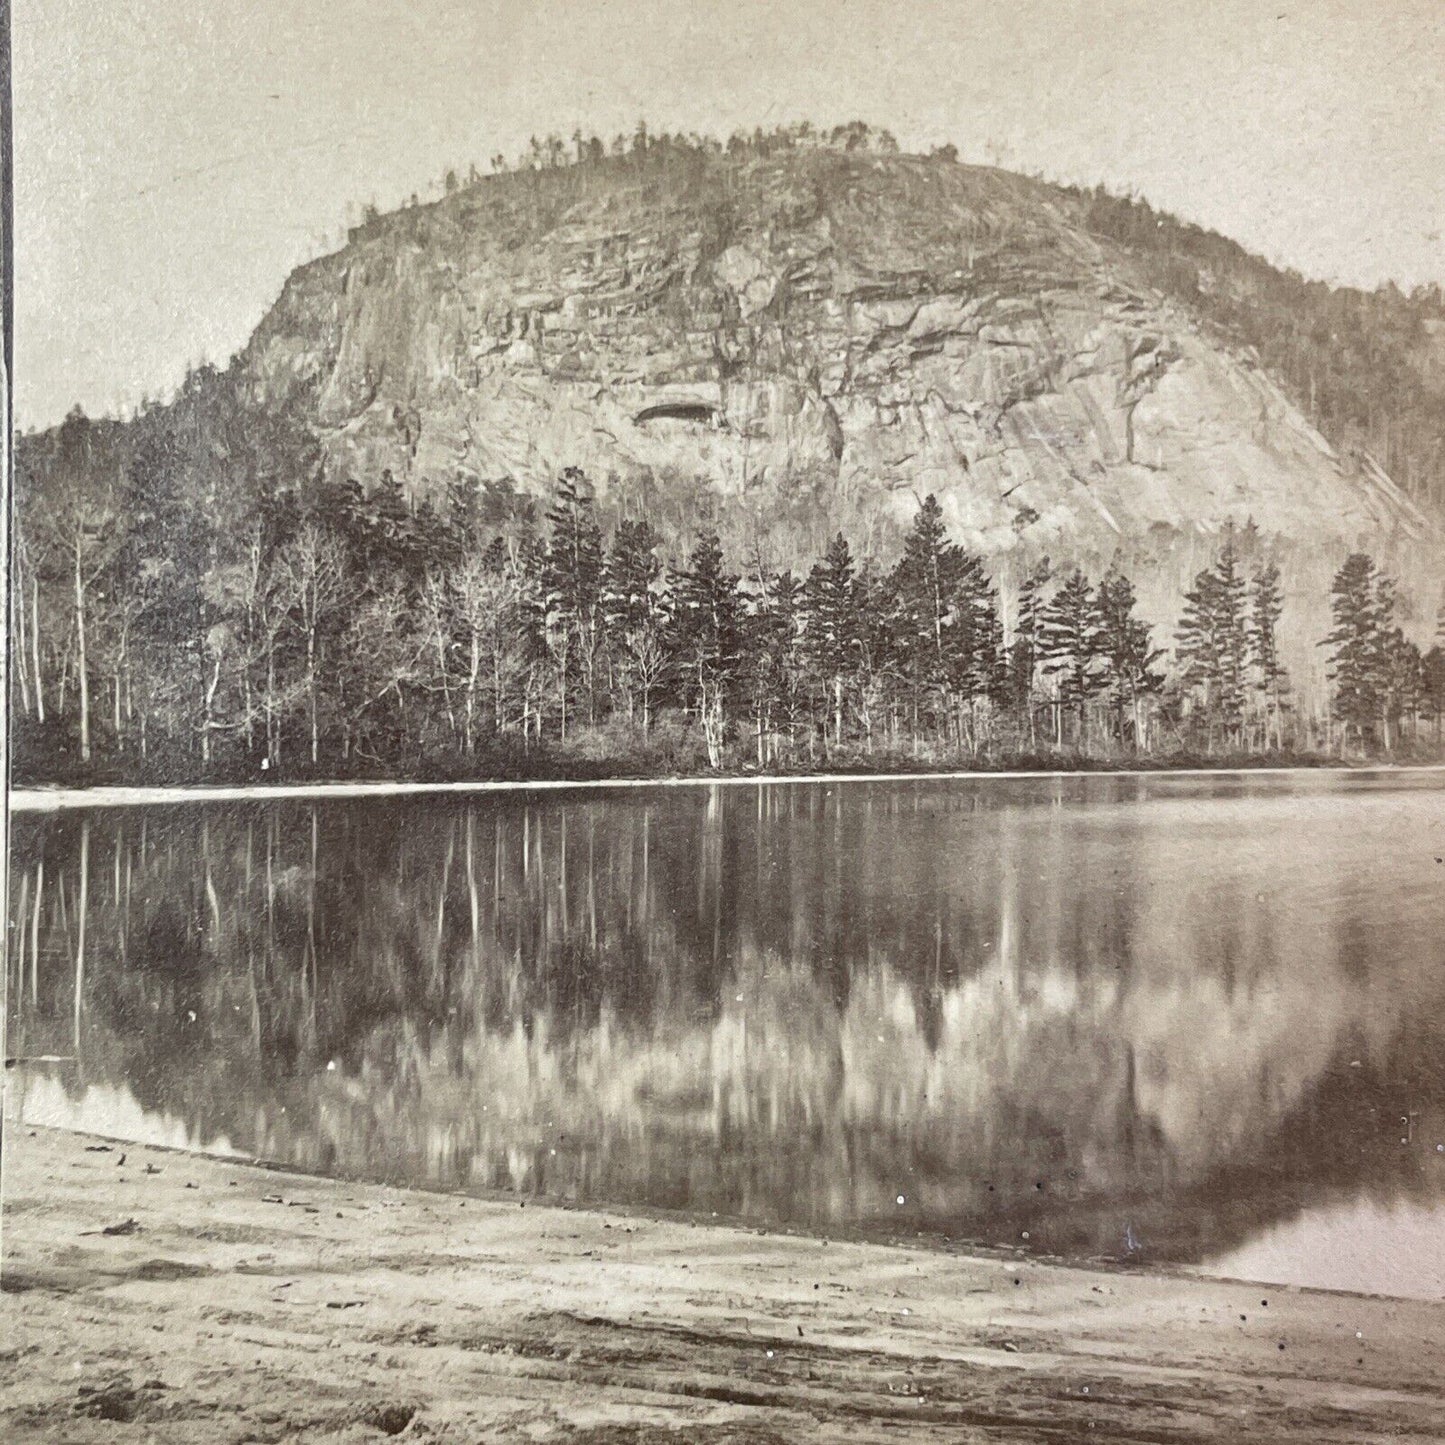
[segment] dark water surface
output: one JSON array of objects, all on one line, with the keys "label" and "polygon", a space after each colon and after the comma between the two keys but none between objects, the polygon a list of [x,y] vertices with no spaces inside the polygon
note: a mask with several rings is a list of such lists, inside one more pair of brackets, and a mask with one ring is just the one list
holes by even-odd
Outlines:
[{"label": "dark water surface", "polygon": [[803,1228],[986,1243],[1059,1255],[1192,1264],[1254,1278],[1437,1297],[1445,1284],[1445,777],[1420,773],[783,784],[437,798],[153,806],[14,817],[8,961],[9,1054],[65,1058],[10,1071],[11,1116],[190,1147],[236,1151],[341,1176],[684,1210]]}]

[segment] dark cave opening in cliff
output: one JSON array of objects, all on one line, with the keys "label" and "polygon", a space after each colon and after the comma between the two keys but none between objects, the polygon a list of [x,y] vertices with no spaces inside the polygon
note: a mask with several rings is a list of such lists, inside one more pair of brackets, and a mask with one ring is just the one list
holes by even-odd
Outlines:
[{"label": "dark cave opening in cliff", "polygon": [[698,402],[670,402],[649,406],[637,413],[634,420],[637,425],[656,420],[673,420],[712,425],[716,416],[716,409],[709,404]]}]

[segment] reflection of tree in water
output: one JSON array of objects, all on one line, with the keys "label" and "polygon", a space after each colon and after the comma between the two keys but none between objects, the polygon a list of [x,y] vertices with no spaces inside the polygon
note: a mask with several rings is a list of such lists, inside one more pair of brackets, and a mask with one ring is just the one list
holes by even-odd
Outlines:
[{"label": "reflection of tree in water", "polygon": [[1427,913],[1390,915],[1391,893],[1359,848],[1288,875],[1304,905],[1282,912],[1241,850],[1279,851],[1293,822],[1256,798],[1248,826],[1142,812],[1125,785],[1093,783],[1089,807],[1052,783],[1022,794],[889,785],[847,791],[788,786],[536,799],[161,810],[25,821],[17,827],[12,905],[12,1052],[72,1053],[81,829],[89,858],[79,1064],[66,1080],[126,1083],[145,1108],[184,1119],[197,1134],[320,1169],[708,1209],[825,1225],[868,1223],[1035,1245],[1068,1253],[1117,1252],[1127,1223],[1155,1256],[1184,1257],[1224,1246],[1327,1192],[1394,1194],[1426,1188],[1417,1149],[1403,1150],[1380,1121],[1439,1097],[1445,1050],[1431,1027],[1441,999],[1420,987],[1441,947]]}]

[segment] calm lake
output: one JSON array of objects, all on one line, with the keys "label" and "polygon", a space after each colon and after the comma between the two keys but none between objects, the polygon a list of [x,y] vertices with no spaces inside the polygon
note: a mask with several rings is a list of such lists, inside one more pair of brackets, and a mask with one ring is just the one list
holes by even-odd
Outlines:
[{"label": "calm lake", "polygon": [[1205,1268],[1246,1278],[1436,1297],[1445,1284],[1445,774],[1409,772],[796,783],[110,808],[13,817],[8,962],[9,1054],[60,1057],[10,1070],[10,1118],[267,1159],[327,1174],[560,1201],[638,1205],[803,1229]]}]

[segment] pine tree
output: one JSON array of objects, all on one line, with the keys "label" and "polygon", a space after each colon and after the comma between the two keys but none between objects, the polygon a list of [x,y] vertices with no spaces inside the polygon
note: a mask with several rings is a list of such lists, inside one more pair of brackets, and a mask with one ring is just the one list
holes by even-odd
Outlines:
[{"label": "pine tree", "polygon": [[1422,705],[1433,721],[1434,739],[1438,748],[1442,735],[1442,722],[1445,718],[1445,605],[1437,614],[1437,626],[1433,644],[1423,657],[1421,663]]},{"label": "pine tree", "polygon": [[1352,553],[1333,578],[1331,594],[1333,629],[1321,644],[1331,649],[1329,675],[1333,684],[1332,711],[1342,724],[1341,749],[1348,746],[1351,729],[1360,747],[1365,747],[1386,707],[1386,663],[1394,605],[1392,585],[1380,575],[1373,560],[1364,553]]},{"label": "pine tree", "polygon": [[865,749],[871,753],[879,728],[885,724],[892,728],[896,725],[896,652],[890,578],[866,560],[856,577],[859,616],[858,641],[859,666],[856,679],[855,698],[858,725],[862,732]]},{"label": "pine tree", "polygon": [[1095,648],[1102,665],[1099,684],[1109,692],[1116,736],[1125,742],[1125,718],[1130,720],[1135,749],[1147,747],[1148,727],[1143,708],[1144,700],[1162,686],[1163,674],[1153,670],[1163,653],[1152,646],[1149,626],[1135,615],[1136,595],[1131,581],[1113,568],[1099,585],[1096,602]]},{"label": "pine tree", "polygon": [[727,573],[717,532],[707,532],[697,541],[685,568],[672,574],[671,652],[682,684],[684,706],[696,712],[702,725],[710,766],[720,767],[732,693],[741,659],[742,608],[737,576]]},{"label": "pine tree", "polygon": [[1216,564],[1196,575],[1194,585],[1185,597],[1185,608],[1175,639],[1185,684],[1201,692],[1208,729],[1208,746],[1212,752],[1216,732],[1237,743],[1242,739],[1248,652],[1248,627],[1245,580],[1239,569],[1237,551],[1232,532],[1227,535]]},{"label": "pine tree", "polygon": [[603,542],[585,475],[575,467],[563,472],[556,501],[548,517],[551,530],[544,572],[547,613],[547,635],[556,668],[563,740],[567,735],[569,699],[575,683],[581,688],[588,721],[596,721],[598,667],[602,630]]},{"label": "pine tree", "polygon": [[1075,568],[1044,607],[1041,614],[1039,651],[1043,673],[1055,679],[1055,745],[1062,747],[1064,740],[1063,717],[1067,710],[1076,713],[1080,742],[1083,737],[1086,702],[1099,689],[1099,646],[1098,617],[1093,590],[1082,571]]},{"label": "pine tree", "polygon": [[609,639],[619,639],[655,620],[659,606],[658,581],[663,567],[656,553],[661,540],[647,521],[623,520],[618,526],[607,554],[603,583],[603,616]]},{"label": "pine tree", "polygon": [[377,522],[381,523],[383,531],[393,530],[407,518],[409,510],[404,489],[391,470],[386,468],[367,498],[369,515]]},{"label": "pine tree", "polygon": [[997,684],[1001,639],[990,585],[980,563],[947,538],[939,505],[933,494],[925,498],[905,540],[903,555],[893,574],[893,641],[898,669],[908,693],[915,742],[931,704],[935,712],[935,725],[951,723],[955,699],[973,700]]},{"label": "pine tree", "polygon": [[448,483],[445,514],[451,544],[457,555],[464,555],[475,549],[480,543],[482,532],[482,500],[481,491],[475,478],[457,477]]},{"label": "pine tree", "polygon": [[800,711],[799,695],[805,676],[801,631],[803,585],[788,571],[779,574],[759,576],[759,590],[746,617],[743,632],[743,670],[746,674],[749,704],[754,728],[757,765],[764,766],[776,756],[780,737],[790,744]]},{"label": "pine tree", "polygon": [[603,612],[606,653],[614,668],[614,682],[624,697],[629,717],[640,717],[644,732],[650,731],[654,701],[665,679],[666,661],[663,634],[665,621],[664,604],[658,584],[662,566],[656,552],[660,540],[647,521],[625,520],[619,524],[607,556],[603,585]]},{"label": "pine tree", "polygon": [[1437,643],[1429,649],[1422,659],[1421,674],[1422,704],[1433,723],[1435,744],[1440,745],[1442,734],[1442,723],[1445,719],[1445,648]]},{"label": "pine tree", "polygon": [[1051,560],[1045,556],[1028,571],[1019,587],[1018,612],[1014,640],[1008,651],[1008,695],[1011,705],[1026,717],[1031,746],[1036,746],[1034,711],[1036,677],[1041,659],[1043,615],[1047,599],[1046,592],[1053,575]]},{"label": "pine tree", "polygon": [[949,659],[951,687],[960,704],[960,739],[971,752],[981,745],[979,719],[989,714],[980,711],[980,704],[1006,696],[1007,681],[1006,658],[997,593],[979,557],[963,552],[954,592],[954,605],[944,641]]},{"label": "pine tree", "polygon": [[1279,656],[1278,643],[1278,624],[1284,610],[1278,565],[1271,563],[1255,573],[1250,596],[1247,635],[1248,661],[1254,672],[1253,683],[1260,696],[1264,721],[1264,746],[1283,747],[1283,718],[1288,690],[1288,676]]},{"label": "pine tree", "polygon": [[937,498],[931,494],[923,501],[905,541],[903,554],[894,574],[898,624],[896,641],[903,670],[914,692],[915,732],[919,703],[926,690],[945,686],[947,675],[944,635],[959,558],[958,550],[947,539]]},{"label": "pine tree", "polygon": [[1382,640],[1380,655],[1381,723],[1383,741],[1386,751],[1393,751],[1403,718],[1408,715],[1415,724],[1426,690],[1424,660],[1418,647],[1406,638],[1399,627],[1389,627]]},{"label": "pine tree", "polygon": [[842,746],[845,696],[860,664],[862,616],[854,564],[848,543],[840,531],[830,545],[823,559],[813,566],[803,590],[802,609],[807,662],[824,700],[825,715],[831,716],[833,745]]}]

